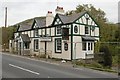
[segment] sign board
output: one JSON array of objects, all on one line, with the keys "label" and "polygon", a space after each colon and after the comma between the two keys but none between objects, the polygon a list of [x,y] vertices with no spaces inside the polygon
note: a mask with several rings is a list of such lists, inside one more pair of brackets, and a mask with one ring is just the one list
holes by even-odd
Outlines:
[{"label": "sign board", "polygon": [[64,50],[67,51],[68,51],[68,43],[64,43]]},{"label": "sign board", "polygon": [[52,38],[50,37],[40,37],[40,41],[48,41],[46,42],[52,41]]}]

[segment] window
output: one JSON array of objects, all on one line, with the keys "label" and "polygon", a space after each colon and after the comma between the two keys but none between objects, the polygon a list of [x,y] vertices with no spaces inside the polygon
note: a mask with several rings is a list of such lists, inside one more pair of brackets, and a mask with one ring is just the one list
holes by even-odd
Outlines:
[{"label": "window", "polygon": [[78,32],[78,28],[75,24],[74,31],[76,34]]},{"label": "window", "polygon": [[85,50],[86,50],[86,45],[87,47],[86,42],[83,42],[82,45],[82,49]]},{"label": "window", "polygon": [[87,51],[93,50],[93,43],[91,42],[83,42],[82,45],[82,49],[86,51],[89,50]]},{"label": "window", "polygon": [[39,41],[40,40],[36,39],[34,41],[34,51],[38,51],[39,45]]},{"label": "window", "polygon": [[34,31],[34,37],[37,36],[39,36],[39,31],[40,30],[36,29]]},{"label": "window", "polygon": [[89,42],[88,45],[88,50],[90,50],[90,46],[91,47]]},{"label": "window", "polygon": [[93,50],[93,43],[91,43],[91,50]]},{"label": "window", "polygon": [[57,38],[56,40],[55,38],[55,44],[56,48],[55,46],[55,52],[61,52],[62,47],[61,49],[62,46],[62,42],[61,44],[62,41],[61,38]]},{"label": "window", "polygon": [[61,27],[61,26],[57,26],[57,34],[61,34],[61,30],[62,32]]},{"label": "window", "polygon": [[89,34],[89,27],[87,26],[85,26],[85,34]]}]

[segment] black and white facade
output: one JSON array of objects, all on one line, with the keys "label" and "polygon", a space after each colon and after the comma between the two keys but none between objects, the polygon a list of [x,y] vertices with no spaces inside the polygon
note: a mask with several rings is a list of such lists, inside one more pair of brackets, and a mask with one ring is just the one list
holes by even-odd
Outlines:
[{"label": "black and white facade", "polygon": [[15,43],[15,47],[17,51],[21,54],[28,50],[29,53],[32,54],[40,54],[40,50],[41,51],[45,52],[43,54],[47,53],[49,52],[51,57],[54,58],[66,59],[67,60],[80,59],[93,58],[94,56],[94,43],[99,40],[99,27],[95,20],[94,20],[88,12],[75,13],[71,15],[66,16],[65,14],[64,16],[64,11],[62,7],[57,7],[55,16],[53,16],[52,12],[49,11],[45,17],[39,17],[32,20],[31,21],[32,24],[19,24],[19,28],[18,28],[17,32],[14,33]]}]

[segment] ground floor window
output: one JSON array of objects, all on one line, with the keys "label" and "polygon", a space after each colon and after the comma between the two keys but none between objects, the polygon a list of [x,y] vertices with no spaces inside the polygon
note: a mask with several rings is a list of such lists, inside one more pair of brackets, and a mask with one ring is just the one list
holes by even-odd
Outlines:
[{"label": "ground floor window", "polygon": [[39,47],[39,41],[40,40],[36,39],[34,41],[34,51],[38,51]]},{"label": "ground floor window", "polygon": [[55,41],[55,52],[57,53],[61,53],[62,47],[62,42],[61,38],[56,38]]},{"label": "ground floor window", "polygon": [[82,43],[82,50],[86,51],[90,51],[91,50],[92,51],[93,50],[93,46],[94,42],[88,42],[86,41]]}]

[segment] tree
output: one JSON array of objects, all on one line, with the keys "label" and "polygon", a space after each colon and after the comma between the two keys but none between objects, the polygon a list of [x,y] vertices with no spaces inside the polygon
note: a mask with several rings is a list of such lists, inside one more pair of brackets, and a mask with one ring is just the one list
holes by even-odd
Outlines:
[{"label": "tree", "polygon": [[115,33],[115,40],[119,42],[120,42],[120,23],[118,23],[118,27]]},{"label": "tree", "polygon": [[109,50],[108,46],[104,45],[101,45],[100,48],[100,52],[104,53],[103,56],[104,61],[103,59],[103,65],[106,66],[111,67],[112,65],[112,56]]},{"label": "tree", "polygon": [[102,22],[100,21],[105,22],[107,21],[107,18],[104,16],[106,15],[104,11],[103,11],[99,8],[100,9],[96,9],[92,4],[84,4],[82,5],[78,5],[76,8],[76,10],[72,10],[65,13],[68,15],[71,15],[73,13],[77,13],[85,11],[89,12],[92,17],[98,22]]},{"label": "tree", "polygon": [[8,40],[13,40],[14,38],[14,32],[16,31],[17,27],[18,26],[10,26],[7,28],[8,36]]}]

